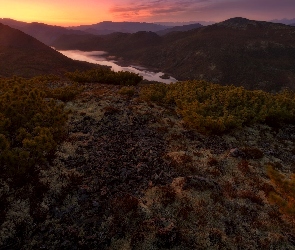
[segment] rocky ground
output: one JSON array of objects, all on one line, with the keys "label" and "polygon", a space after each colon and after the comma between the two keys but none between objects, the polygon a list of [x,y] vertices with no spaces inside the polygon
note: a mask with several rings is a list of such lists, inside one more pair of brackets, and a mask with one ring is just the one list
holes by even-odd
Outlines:
[{"label": "rocky ground", "polygon": [[[293,225],[279,213],[279,209],[268,201],[268,193],[274,190],[266,173],[266,166],[270,164],[286,175],[294,172],[295,154],[295,127],[287,126],[275,129],[264,125],[258,125],[235,130],[228,134],[220,136],[209,136],[187,129],[173,108],[162,107],[141,101],[138,94],[139,86],[126,93],[118,86],[98,84],[87,84],[84,91],[76,100],[66,103],[66,109],[71,111],[69,120],[68,136],[59,147],[56,157],[50,166],[42,167],[39,177],[41,191],[33,190],[28,192],[35,195],[35,199],[21,196],[9,197],[10,204],[1,221],[0,240],[3,244],[0,249],[295,249],[295,233]],[[1,183],[0,194],[8,196],[12,191],[5,183]]]}]

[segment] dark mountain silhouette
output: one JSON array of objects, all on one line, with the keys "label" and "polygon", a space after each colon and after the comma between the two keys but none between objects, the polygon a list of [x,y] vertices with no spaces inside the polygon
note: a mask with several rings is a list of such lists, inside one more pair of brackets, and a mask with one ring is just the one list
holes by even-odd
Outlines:
[{"label": "dark mountain silhouette", "polygon": [[194,24],[198,23],[204,26],[211,25],[215,23],[216,22],[210,21],[192,21],[188,22],[155,22],[155,24],[159,24],[161,25],[173,27],[178,26],[182,26],[187,25]]},{"label": "dark mountain silhouette", "polygon": [[69,27],[72,29],[85,31],[92,34],[99,35],[104,35],[113,33],[117,32],[130,33],[135,33],[141,31],[150,31],[155,32],[169,28],[169,27],[162,25],[152,23],[138,22],[119,22],[105,21],[96,24],[88,25],[74,26],[76,27]]},{"label": "dark mountain silhouette", "polygon": [[294,26],[295,26],[295,23],[289,25]]},{"label": "dark mountain silhouette", "polygon": [[16,29],[0,23],[0,76],[7,76],[16,75],[26,77],[34,76],[42,74],[57,73],[62,73],[66,71],[73,71],[76,69],[87,69],[95,67],[94,65],[82,62],[71,60],[32,37]]},{"label": "dark mountain silhouette", "polygon": [[2,23],[14,28],[18,29],[44,43],[47,45],[49,45],[59,37],[62,35],[78,34],[79,35],[86,34],[86,32],[75,30],[68,29],[64,27],[48,25],[43,23],[36,23],[38,22],[29,23],[17,21],[10,19],[0,19],[0,23]]},{"label": "dark mountain silhouette", "polygon": [[143,53],[150,47],[158,47],[163,42],[160,36],[153,32],[140,31],[132,34],[128,33],[122,33],[118,32],[107,35],[102,36],[88,35],[81,36],[75,35],[68,35],[62,36],[53,43],[52,46],[58,49],[66,49],[64,50],[78,49],[86,51],[98,50],[102,50],[111,51],[113,53],[122,57],[128,58],[132,55]]},{"label": "dark mountain silhouette", "polygon": [[8,18],[0,18],[0,23],[7,25],[14,28],[15,27],[22,27],[28,25],[28,23],[26,22],[19,21]]},{"label": "dark mountain silhouette", "polygon": [[180,32],[187,31],[198,28],[202,27],[204,26],[198,23],[194,23],[196,24],[192,24],[180,26],[176,26],[172,28],[170,28],[156,32],[157,34],[163,36],[161,35],[165,35],[171,32]]},{"label": "dark mountain silhouette", "polygon": [[57,41],[54,46],[61,49],[105,50],[111,54],[142,65],[148,67],[158,69],[172,75],[179,80],[194,79],[203,79],[224,84],[233,84],[239,86],[244,86],[250,89],[262,89],[270,91],[276,91],[287,86],[295,90],[295,28],[288,25],[249,20],[244,18],[233,18],[223,22],[189,31],[172,33],[160,37],[155,34],[149,33],[138,35],[119,34],[108,36],[93,37],[87,41],[80,38],[80,43],[75,41],[75,37],[64,37]]},{"label": "dark mountain silhouette", "polygon": [[276,19],[269,21],[272,22],[276,23],[280,23],[284,24],[289,25],[293,23],[295,23],[295,18],[291,19],[283,18],[285,19]]}]

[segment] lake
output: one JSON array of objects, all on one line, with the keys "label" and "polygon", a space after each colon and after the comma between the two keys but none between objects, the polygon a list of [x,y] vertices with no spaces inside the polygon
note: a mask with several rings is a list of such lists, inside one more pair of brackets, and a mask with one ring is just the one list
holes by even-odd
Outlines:
[{"label": "lake", "polygon": [[156,73],[157,72],[152,72],[148,70],[143,67],[130,65],[131,66],[125,67],[121,66],[117,64],[115,60],[111,60],[106,57],[107,53],[108,52],[100,51],[90,51],[70,50],[59,50],[57,51],[68,57],[75,60],[84,61],[91,63],[102,65],[110,66],[114,72],[123,71],[127,71],[135,73],[141,75],[145,79],[151,81],[156,81],[166,83],[178,82],[175,78],[170,77],[169,79],[162,79],[161,77],[164,73],[160,72]]}]

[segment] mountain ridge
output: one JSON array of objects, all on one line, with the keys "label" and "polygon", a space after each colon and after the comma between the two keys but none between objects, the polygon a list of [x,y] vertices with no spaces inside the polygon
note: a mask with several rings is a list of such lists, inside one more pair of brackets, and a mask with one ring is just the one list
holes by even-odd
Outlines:
[{"label": "mountain ridge", "polygon": [[16,75],[26,77],[36,76],[36,75],[53,73],[60,74],[67,71],[72,71],[78,69],[87,69],[95,67],[95,66],[88,63],[75,61],[64,56],[60,53],[49,47],[31,36],[28,35],[23,32],[0,23],[0,75],[7,76]]},{"label": "mountain ridge", "polygon": [[73,26],[69,27],[69,28],[77,30],[87,31],[90,33],[97,35],[115,33],[113,32],[134,33],[141,31],[150,31],[155,32],[169,28],[171,28],[163,25],[153,23],[139,22],[120,22],[105,21],[95,24],[87,25]]},{"label": "mountain ridge", "polygon": [[194,29],[196,29],[204,26],[199,23],[193,23],[195,24],[190,24],[181,26],[177,26],[158,31],[155,33],[162,36],[167,34],[171,32],[179,32],[188,31]]},{"label": "mountain ridge", "polygon": [[[84,40],[80,37],[81,42],[75,43],[75,36],[65,36],[54,44],[57,49],[104,50],[115,56],[128,60],[143,66],[161,70],[180,80],[195,79],[206,80],[224,84],[232,84],[252,89],[263,89],[269,91],[277,91],[286,87],[295,89],[295,49],[294,44],[295,36],[294,27],[288,25],[252,20],[238,17],[229,19],[219,23],[184,32],[170,33],[161,37],[153,36],[157,39],[157,43],[147,42],[142,47],[132,34],[126,34],[124,39],[115,36],[99,36]],[[133,40],[133,47],[127,44]]]},{"label": "mountain ridge", "polygon": [[87,34],[86,32],[68,29],[64,27],[54,25],[50,25],[42,23],[34,22],[30,23],[22,22],[11,19],[7,19],[3,18],[5,19],[0,19],[0,23],[2,23],[11,27],[19,30],[29,35],[46,44],[47,45],[49,45],[62,35],[65,34],[69,35],[70,34],[83,35]]}]

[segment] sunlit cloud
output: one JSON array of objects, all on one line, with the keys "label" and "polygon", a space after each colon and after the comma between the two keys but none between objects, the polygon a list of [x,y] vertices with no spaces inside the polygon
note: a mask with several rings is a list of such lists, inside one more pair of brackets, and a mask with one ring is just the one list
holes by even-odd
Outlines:
[{"label": "sunlit cloud", "polygon": [[181,15],[185,15],[185,14],[193,11],[196,12],[202,8],[212,3],[212,0],[189,0],[185,1],[175,0],[154,0],[152,1],[140,1],[136,3],[132,2],[122,5],[118,4],[110,8],[110,12],[117,18],[128,18],[137,19],[151,17],[158,18],[162,18],[168,15],[171,17]]},{"label": "sunlit cloud", "polygon": [[236,16],[241,16],[256,19],[262,19],[269,20],[273,18],[280,17],[294,18],[295,14],[295,5],[294,0],[215,0],[188,0],[184,1],[176,0],[143,0],[135,2],[130,1],[128,2],[114,4],[109,10],[110,14],[117,20],[173,20],[198,20],[202,19],[207,20],[213,20],[217,21]]},{"label": "sunlit cloud", "polygon": [[107,20],[116,21],[142,21],[149,22],[170,21],[174,22],[181,21],[222,21],[231,17],[239,16],[259,20],[266,20],[288,18],[290,19],[295,18],[295,0],[182,0],[138,0],[136,1],[130,0],[37,0],[0,0],[0,18],[12,18],[17,20],[30,22],[33,21],[45,22],[51,24],[65,24],[63,25],[88,24],[95,23]]}]

